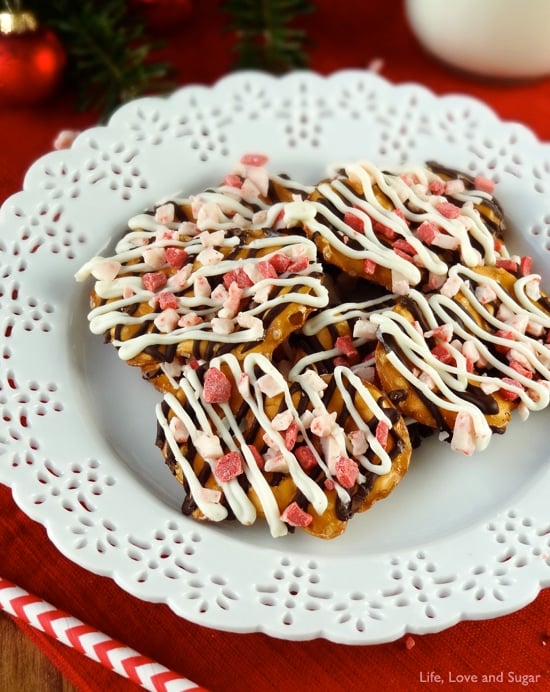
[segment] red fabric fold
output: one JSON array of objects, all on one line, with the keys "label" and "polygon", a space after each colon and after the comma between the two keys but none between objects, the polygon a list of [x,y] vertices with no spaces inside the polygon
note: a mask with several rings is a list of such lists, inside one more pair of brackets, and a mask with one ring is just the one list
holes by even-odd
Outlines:
[{"label": "red fabric fold", "polygon": [[[516,613],[487,621],[463,622],[437,634],[408,637],[383,645],[350,647],[321,640],[292,642],[270,638],[262,634],[238,634],[209,630],[175,616],[167,606],[139,601],[119,588],[111,579],[92,574],[68,561],[49,541],[45,529],[25,516],[14,503],[9,490],[0,485],[0,574],[94,627],[215,692],[321,690],[368,690],[392,685],[395,689],[440,689],[446,686],[459,690],[478,689],[482,676],[494,675],[494,683],[484,682],[482,689],[550,690],[550,590],[543,591],[534,602]],[[317,0],[317,10],[302,21],[310,36],[311,67],[324,74],[343,68],[364,68],[376,61],[381,67],[381,75],[394,83],[419,82],[438,94],[462,93],[481,99],[503,119],[521,122],[544,140],[550,139],[550,79],[510,84],[477,80],[450,70],[428,56],[419,46],[408,28],[400,0],[372,4],[356,0],[336,5],[328,0]],[[78,113],[70,93],[61,93],[49,102],[32,109],[4,109],[0,114],[0,201],[20,189],[26,171],[36,158],[50,150],[56,135],[61,129],[82,129],[97,124],[97,112]],[[180,30],[171,35],[160,56],[175,64],[178,83],[210,84],[228,72],[231,64],[231,35],[220,32],[225,21],[218,1],[195,2],[192,16]],[[137,688],[133,684],[24,624],[19,626],[43,650],[66,677],[82,692],[129,691]]]}]

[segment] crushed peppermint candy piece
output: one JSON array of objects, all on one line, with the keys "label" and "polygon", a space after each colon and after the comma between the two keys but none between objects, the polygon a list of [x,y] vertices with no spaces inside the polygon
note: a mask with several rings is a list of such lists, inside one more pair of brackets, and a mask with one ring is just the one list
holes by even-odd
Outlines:
[{"label": "crushed peppermint candy piece", "polygon": [[199,488],[195,489],[193,493],[195,501],[200,502],[216,504],[220,503],[222,495],[221,491],[213,488],[208,488],[201,486]]},{"label": "crushed peppermint candy piece", "polygon": [[314,369],[308,369],[301,375],[297,378],[302,381],[304,387],[310,387],[314,392],[319,393],[326,389],[328,385]]},{"label": "crushed peppermint candy piece", "polygon": [[193,290],[196,297],[203,297],[208,298],[211,294],[211,287],[207,277],[199,274],[196,274],[194,278],[193,285]]},{"label": "crushed peppermint candy piece", "polygon": [[427,221],[423,221],[420,225],[416,231],[415,236],[422,242],[430,246],[438,236],[440,232],[436,225],[431,222]]},{"label": "crushed peppermint candy piece", "polygon": [[76,138],[81,132],[77,130],[73,130],[66,129],[59,131],[55,138],[53,144],[54,149],[57,150],[67,149],[71,147],[73,143]]},{"label": "crushed peppermint candy piece", "polygon": [[334,410],[331,414],[326,411],[321,410],[313,412],[313,418],[310,425],[310,429],[311,433],[319,437],[328,437],[332,432],[336,423],[337,414]]},{"label": "crushed peppermint candy piece", "polygon": [[264,326],[262,320],[259,318],[245,312],[243,313],[238,313],[236,317],[236,321],[239,327],[243,329],[247,329],[251,331],[250,340],[259,339],[263,337],[264,333]]},{"label": "crushed peppermint candy piece", "polygon": [[93,264],[90,273],[98,280],[110,282],[114,280],[118,274],[121,268],[121,264],[117,261],[103,260]]},{"label": "crushed peppermint candy piece", "polygon": [[445,185],[445,194],[451,196],[465,192],[465,185],[463,180],[459,178],[447,181]]},{"label": "crushed peppermint candy piece", "polygon": [[210,324],[213,332],[221,336],[231,334],[235,329],[235,324],[231,318],[215,317],[211,319]]},{"label": "crushed peppermint candy piece", "polygon": [[258,378],[257,382],[258,388],[262,393],[269,397],[273,397],[283,392],[283,387],[279,381],[276,378],[269,374],[265,374]]},{"label": "crushed peppermint candy piece", "polygon": [[209,266],[217,264],[223,260],[223,254],[212,247],[207,247],[199,253],[196,258],[198,262],[205,266]]},{"label": "crushed peppermint candy piece", "polygon": [[180,318],[178,322],[178,326],[183,328],[195,326],[203,322],[203,318],[199,315],[195,313],[187,313]]},{"label": "crushed peppermint candy piece", "polygon": [[210,432],[202,431],[198,431],[193,441],[197,452],[206,460],[215,460],[221,457],[223,454],[219,437]]},{"label": "crushed peppermint candy piece", "polygon": [[367,318],[359,318],[355,323],[353,327],[353,338],[363,338],[369,340],[375,339],[376,335],[377,325],[373,323]]},{"label": "crushed peppermint candy piece", "polygon": [[243,294],[243,289],[238,286],[237,283],[233,282],[229,286],[227,298],[224,300],[222,309],[218,313],[220,318],[233,318],[239,311]]},{"label": "crushed peppermint candy piece", "polygon": [[269,189],[269,176],[267,170],[262,166],[253,166],[248,168],[246,176],[248,181],[252,183],[258,191],[260,196],[267,196]]},{"label": "crushed peppermint candy piece", "polygon": [[281,452],[272,447],[273,448],[269,448],[265,456],[264,465],[264,469],[266,472],[283,473],[288,473],[289,470],[287,461]]},{"label": "crushed peppermint candy piece", "polygon": [[225,238],[225,231],[222,229],[216,231],[212,231],[206,230],[201,232],[198,237],[201,243],[204,248],[211,248],[218,247],[222,245]]},{"label": "crushed peppermint candy piece", "polygon": [[159,269],[165,264],[166,260],[166,256],[164,248],[160,247],[145,247],[142,252],[142,256],[144,261],[150,268],[155,269]]},{"label": "crushed peppermint candy piece", "polygon": [[223,185],[236,188],[240,188],[243,183],[243,179],[239,175],[235,174],[229,174],[224,177],[223,181]]},{"label": "crushed peppermint candy piece", "polygon": [[160,206],[156,208],[155,213],[155,221],[162,224],[166,224],[174,222],[175,218],[175,208],[173,203],[167,203]]},{"label": "crushed peppermint candy piece", "polygon": [[459,411],[456,418],[451,439],[451,449],[470,457],[474,453],[476,446],[474,423],[471,414],[465,411]]},{"label": "crushed peppermint candy piece", "polygon": [[275,430],[280,431],[287,430],[290,425],[293,421],[293,415],[291,411],[287,409],[287,410],[278,413],[272,420],[272,426]]},{"label": "crushed peppermint candy piece", "polygon": [[346,211],[344,215],[344,223],[351,228],[356,231],[360,233],[364,233],[365,227],[364,220],[354,211]]},{"label": "crushed peppermint candy piece", "polygon": [[169,428],[176,442],[181,443],[186,442],[189,437],[189,433],[185,425],[181,419],[175,416],[170,419]]},{"label": "crushed peppermint candy piece", "polygon": [[154,324],[160,333],[169,333],[173,331],[178,324],[180,317],[179,313],[174,308],[166,308],[154,319]]},{"label": "crushed peppermint candy piece", "polygon": [[348,438],[351,444],[351,449],[353,456],[359,456],[364,455],[368,448],[368,444],[365,432],[362,430],[353,430],[348,434]]}]

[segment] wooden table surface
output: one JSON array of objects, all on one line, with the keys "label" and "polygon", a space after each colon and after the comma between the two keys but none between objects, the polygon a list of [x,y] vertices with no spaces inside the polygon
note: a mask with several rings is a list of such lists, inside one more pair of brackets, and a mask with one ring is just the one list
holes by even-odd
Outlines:
[{"label": "wooden table surface", "polygon": [[0,611],[0,692],[78,692],[78,690],[66,680],[43,653],[30,641],[24,635],[10,617]]}]

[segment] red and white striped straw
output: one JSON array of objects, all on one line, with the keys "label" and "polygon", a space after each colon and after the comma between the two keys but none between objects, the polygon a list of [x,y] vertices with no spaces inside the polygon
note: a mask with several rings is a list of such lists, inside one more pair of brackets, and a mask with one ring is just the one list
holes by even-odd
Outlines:
[{"label": "red and white striped straw", "polygon": [[152,692],[209,692],[205,688],[197,685],[187,678],[183,677],[81,621],[5,579],[0,576],[0,608],[9,614],[18,618],[62,643],[80,652],[84,655],[123,677]]}]

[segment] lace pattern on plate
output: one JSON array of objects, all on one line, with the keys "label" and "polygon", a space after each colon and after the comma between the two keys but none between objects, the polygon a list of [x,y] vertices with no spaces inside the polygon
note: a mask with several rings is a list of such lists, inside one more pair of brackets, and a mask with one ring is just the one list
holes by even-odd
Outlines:
[{"label": "lace pattern on plate", "polygon": [[154,391],[86,329],[87,288],[73,282],[75,270],[122,231],[128,218],[171,193],[192,193],[219,181],[245,152],[260,151],[270,156],[270,168],[313,184],[333,162],[368,158],[379,164],[438,160],[450,166],[493,177],[506,212],[512,250],[533,254],[536,268],[548,277],[550,232],[550,150],[519,124],[503,123],[481,103],[461,96],[437,97],[418,85],[392,86],[371,72],[347,71],[325,78],[301,71],[280,79],[257,73],[241,73],[222,80],[212,88],[186,87],[167,98],[145,98],[129,103],[114,114],[108,126],[84,131],[69,150],[51,152],[28,170],[23,190],[6,201],[0,213],[2,368],[0,374],[0,480],[11,487],[17,504],[31,517],[45,525],[53,542],[72,560],[96,573],[110,575],[127,591],[143,599],[166,602],[179,615],[206,626],[235,631],[261,631],[291,640],[323,637],[341,643],[367,644],[392,640],[405,633],[436,632],[462,619],[491,617],[521,608],[550,583],[550,526],[546,502],[550,488],[550,467],[546,442],[546,411],[510,428],[487,452],[468,461],[452,455],[444,446],[429,439],[414,456],[409,474],[389,499],[353,519],[345,535],[330,544],[297,533],[275,541],[261,525],[250,528],[198,524],[180,515],[181,494],[154,446]]}]

